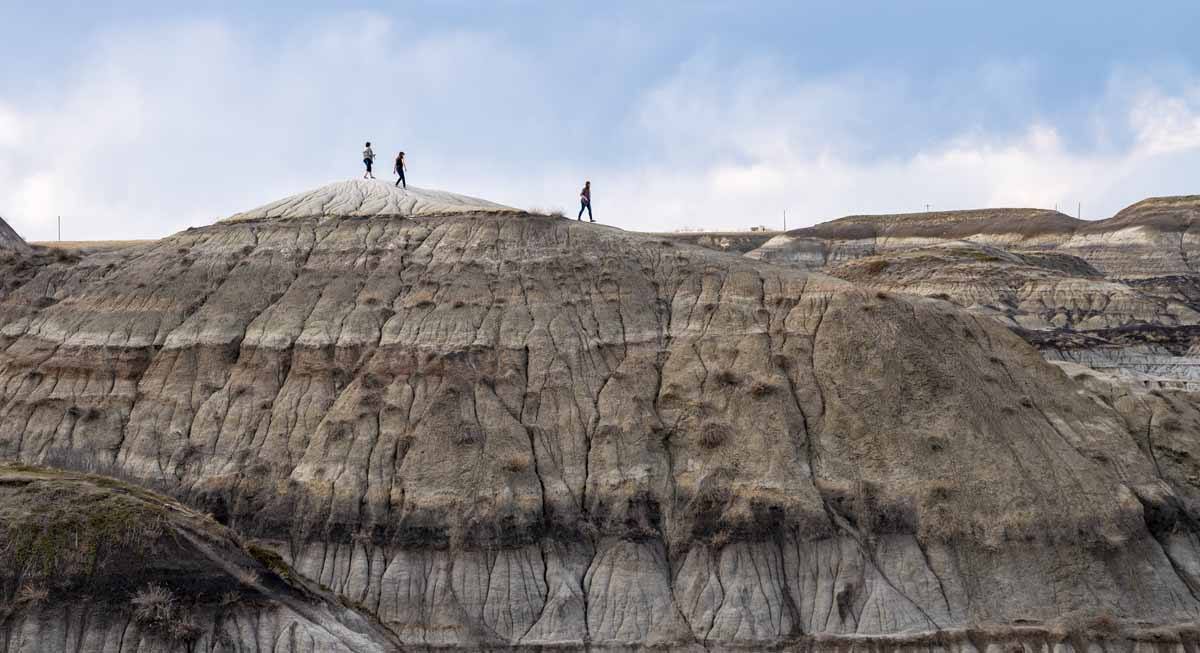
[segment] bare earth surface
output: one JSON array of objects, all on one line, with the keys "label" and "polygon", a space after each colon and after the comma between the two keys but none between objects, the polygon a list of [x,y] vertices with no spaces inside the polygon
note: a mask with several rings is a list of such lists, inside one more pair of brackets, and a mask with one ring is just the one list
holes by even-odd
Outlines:
[{"label": "bare earth surface", "polygon": [[1083,222],[1055,212],[1030,209],[1004,209],[880,216],[853,216],[778,236],[746,256],[829,273],[866,286],[944,299],[1018,329],[1050,359],[1077,362],[1147,385],[1200,389],[1200,347],[1195,337],[1200,333],[1200,272],[1193,263],[1200,254],[1200,239],[1194,226],[1200,213],[1200,196],[1148,198],[1103,221]]},{"label": "bare earth surface", "polygon": [[[904,296],[799,269],[602,226],[420,196],[422,218],[371,214],[364,206],[405,206],[384,181],[366,191],[323,189],[259,212],[146,244],[74,257],[16,257],[0,265],[34,271],[0,290],[0,458],[115,475],[173,496],[235,542],[214,558],[238,566],[251,545],[281,556],[269,568],[317,588],[306,613],[293,606],[287,585],[268,597],[233,601],[241,633],[211,650],[368,650],[373,646],[488,648],[510,647],[846,650],[853,647],[959,651],[1160,647],[1182,653],[1198,644],[1200,569],[1197,412],[1189,393],[1134,388],[1085,367],[1051,364],[1003,322],[937,299]],[[133,643],[103,624],[136,622],[136,581],[99,607],[54,589],[39,603],[21,599],[30,571],[9,564],[0,651],[188,651],[186,645],[152,632]],[[982,252],[1004,260],[1003,275],[1038,286],[1077,277],[1105,281],[1097,264]],[[228,631],[199,586],[172,590],[196,610],[200,632]],[[1130,301],[1129,308],[1189,321],[1188,307]],[[1034,316],[1042,310],[1019,295],[996,298]],[[129,556],[170,561],[175,554],[137,549]],[[0,512],[25,501],[0,492]],[[16,637],[31,628],[63,639]],[[303,640],[317,623],[328,640]]]}]

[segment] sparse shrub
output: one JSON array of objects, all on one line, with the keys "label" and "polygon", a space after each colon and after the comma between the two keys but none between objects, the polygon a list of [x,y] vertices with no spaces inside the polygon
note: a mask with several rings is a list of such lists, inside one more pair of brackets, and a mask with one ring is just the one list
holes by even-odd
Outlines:
[{"label": "sparse shrub", "polygon": [[134,608],[134,618],[140,623],[159,627],[168,626],[175,614],[176,606],[176,599],[172,591],[155,584],[149,584],[138,591],[130,601]]},{"label": "sparse shrub", "polygon": [[383,388],[385,384],[383,378],[377,374],[372,372],[368,372],[362,376],[362,384],[365,389],[374,391]]},{"label": "sparse shrub", "polygon": [[946,301],[950,301],[951,299],[950,295],[943,293],[936,293],[929,295],[929,298]]},{"label": "sparse shrub", "polygon": [[521,454],[513,454],[504,458],[502,462],[502,467],[507,471],[513,473],[524,473],[529,467],[531,462],[528,456]]},{"label": "sparse shrub", "polygon": [[720,385],[727,387],[737,386],[739,383],[739,378],[731,371],[727,370],[723,370],[718,372],[715,378]]},{"label": "sparse shrub", "polygon": [[227,607],[238,604],[242,598],[240,592],[234,591],[227,591],[220,596],[220,604]]},{"label": "sparse shrub", "polygon": [[718,422],[711,422],[704,425],[701,430],[700,437],[700,443],[703,447],[711,449],[719,447],[726,443],[730,437],[731,428],[726,425]]},{"label": "sparse shrub", "polygon": [[1169,432],[1178,432],[1184,429],[1181,421],[1174,417],[1169,417],[1162,420],[1160,423],[1162,429]]},{"label": "sparse shrub", "polygon": [[77,263],[80,259],[79,255],[62,249],[56,249],[54,252],[54,256],[57,262],[64,263]]},{"label": "sparse shrub", "polygon": [[256,585],[260,582],[260,576],[255,570],[249,569],[239,569],[236,574],[236,577],[239,583],[243,585],[252,587]]},{"label": "sparse shrub", "polygon": [[890,298],[889,294],[883,291],[877,291],[875,294],[876,298],[883,300],[886,300]]},{"label": "sparse shrub", "polygon": [[1019,401],[1020,405],[1027,408],[1032,408],[1034,405],[1034,403],[1030,397],[1026,396],[1022,396]]},{"label": "sparse shrub", "polygon": [[775,393],[779,389],[775,385],[761,381],[756,381],[752,386],[750,391],[752,396],[759,399],[767,397]]},{"label": "sparse shrub", "polygon": [[203,447],[201,444],[194,442],[189,442],[181,448],[179,455],[179,463],[185,463],[199,456],[203,453]]},{"label": "sparse shrub", "polygon": [[15,603],[30,606],[34,606],[39,605],[47,600],[49,593],[48,589],[43,586],[30,583],[25,583],[18,591],[15,598]]},{"label": "sparse shrub", "polygon": [[328,440],[331,442],[337,442],[349,438],[353,430],[350,424],[343,422],[336,422],[328,429]]},{"label": "sparse shrub", "polygon": [[871,276],[876,276],[889,267],[890,263],[885,260],[877,260],[868,261],[863,267],[865,273]]},{"label": "sparse shrub", "polygon": [[465,446],[475,444],[483,439],[483,431],[474,425],[464,425],[452,434],[451,439],[453,444],[460,446]]},{"label": "sparse shrub", "polygon": [[243,256],[251,254],[255,250],[254,246],[250,245],[246,245],[241,248],[241,252]]}]

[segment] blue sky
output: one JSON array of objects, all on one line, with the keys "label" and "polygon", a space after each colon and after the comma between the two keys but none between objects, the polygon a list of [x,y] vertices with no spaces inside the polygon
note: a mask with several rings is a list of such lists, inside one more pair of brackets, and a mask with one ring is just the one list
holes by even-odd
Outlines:
[{"label": "blue sky", "polygon": [[46,5],[0,1],[0,214],[30,240],[53,237],[55,215],[63,214],[68,238],[158,237],[327,182],[359,175],[361,144],[369,138],[385,159],[401,148],[409,154],[410,182],[530,208],[575,210],[577,188],[585,177],[593,181],[597,216],[630,230],[777,225],[785,208],[792,227],[852,213],[1001,206],[1083,207],[1084,218],[1102,218],[1147,195],[1200,193],[1200,89],[1197,3],[1005,2],[550,2],[278,3],[62,2]]}]

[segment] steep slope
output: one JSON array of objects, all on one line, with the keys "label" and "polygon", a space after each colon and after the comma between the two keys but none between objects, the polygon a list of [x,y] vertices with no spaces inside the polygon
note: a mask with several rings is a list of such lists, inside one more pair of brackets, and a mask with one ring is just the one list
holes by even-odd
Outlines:
[{"label": "steep slope", "polygon": [[[408,646],[793,646],[839,648],[863,640],[926,651],[930,637],[957,651],[1024,641],[1072,644],[1153,636],[1178,643],[1200,611],[1193,507],[1160,474],[1119,411],[1102,405],[1007,329],[941,302],[868,291],[828,277],[575,221],[489,210],[420,218],[337,214],[363,201],[321,200],[319,214],[241,219],[185,232],[154,244],[49,263],[0,304],[0,456],[73,468],[96,460],[120,473],[163,488],[235,529],[268,542],[301,573],[373,613]],[[1151,519],[1176,505],[1174,522]],[[1164,527],[1182,537],[1164,548]]]},{"label": "steep slope", "polygon": [[0,256],[7,252],[28,252],[30,248],[22,238],[0,217]]},{"label": "steep slope", "polygon": [[271,554],[244,547],[227,528],[173,501],[110,478],[69,473],[43,468],[0,464],[0,650],[10,653],[237,650],[380,652],[395,650],[397,642],[386,630],[298,579],[290,569]]}]

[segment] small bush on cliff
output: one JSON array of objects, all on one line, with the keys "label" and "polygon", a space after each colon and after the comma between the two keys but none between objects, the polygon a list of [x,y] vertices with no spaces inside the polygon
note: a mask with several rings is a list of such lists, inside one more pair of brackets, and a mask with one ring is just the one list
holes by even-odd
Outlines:
[{"label": "small bush on cliff", "polygon": [[25,583],[18,591],[15,598],[15,602],[23,605],[34,606],[45,602],[49,595],[48,589],[43,586],[30,583]]},{"label": "small bush on cliff", "polygon": [[170,590],[154,584],[150,584],[137,591],[130,601],[133,608],[134,618],[140,623],[153,626],[160,626],[170,622],[176,611],[176,600],[174,595]]},{"label": "small bush on cliff", "polygon": [[871,276],[875,276],[879,274],[889,267],[890,263],[885,260],[874,260],[867,262],[864,266],[865,273]]},{"label": "small bush on cliff", "polygon": [[133,607],[133,616],[136,621],[164,638],[172,641],[189,642],[197,640],[202,631],[193,614],[181,605],[172,591],[155,584],[149,584],[136,592],[129,602]]}]

